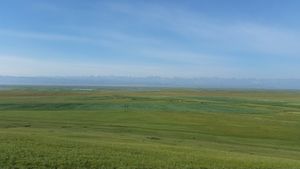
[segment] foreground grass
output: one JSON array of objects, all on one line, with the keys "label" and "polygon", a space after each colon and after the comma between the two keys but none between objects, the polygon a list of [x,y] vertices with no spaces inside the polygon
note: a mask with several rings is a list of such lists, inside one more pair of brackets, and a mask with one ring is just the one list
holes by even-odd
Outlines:
[{"label": "foreground grass", "polygon": [[112,89],[106,88],[89,91],[74,90],[70,88],[40,88],[19,88],[0,91],[0,168],[63,168],[67,169],[86,168],[121,169],[224,169],[300,169],[300,93],[293,91],[228,91],[169,89],[124,89],[118,88]]}]

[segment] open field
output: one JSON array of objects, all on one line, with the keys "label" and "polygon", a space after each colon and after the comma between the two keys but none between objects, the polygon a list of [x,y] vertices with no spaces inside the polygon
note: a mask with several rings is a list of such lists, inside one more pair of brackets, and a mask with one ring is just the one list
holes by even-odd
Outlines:
[{"label": "open field", "polygon": [[90,90],[85,89],[34,87],[8,89],[1,88],[0,93],[0,169],[13,168],[53,168],[74,169],[88,168],[111,169],[300,169],[300,92],[292,91],[258,91],[175,89],[119,88],[102,88]]}]

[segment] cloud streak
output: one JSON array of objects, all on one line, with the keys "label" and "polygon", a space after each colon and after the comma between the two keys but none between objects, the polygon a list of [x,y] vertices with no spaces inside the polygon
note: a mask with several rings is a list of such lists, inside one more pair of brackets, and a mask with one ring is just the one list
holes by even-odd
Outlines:
[{"label": "cloud streak", "polygon": [[53,41],[67,41],[74,42],[87,43],[91,43],[95,42],[94,40],[90,38],[72,35],[61,34],[49,33],[34,32],[26,31],[20,31],[14,30],[0,29],[0,35],[3,36],[13,37],[17,38],[32,39],[40,40]]},{"label": "cloud streak", "polygon": [[300,54],[300,49],[297,47],[300,42],[300,32],[296,29],[289,28],[250,22],[248,21],[240,21],[224,20],[220,21],[195,12],[188,11],[190,10],[173,7],[169,7],[150,5],[146,3],[141,6],[137,6],[119,3],[110,3],[111,9],[123,13],[125,13],[137,19],[141,22],[146,21],[149,26],[166,29],[182,38],[188,39],[193,42],[200,44],[204,42],[214,44],[233,51],[240,51],[238,50],[255,52],[264,54],[275,55],[295,56]]}]

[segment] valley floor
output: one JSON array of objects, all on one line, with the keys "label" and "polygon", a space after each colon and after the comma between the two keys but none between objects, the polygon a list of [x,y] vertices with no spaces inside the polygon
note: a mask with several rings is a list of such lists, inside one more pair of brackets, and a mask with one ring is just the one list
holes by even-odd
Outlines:
[{"label": "valley floor", "polygon": [[0,169],[50,168],[73,169],[93,168],[102,169],[300,169],[300,92],[293,91],[215,90],[140,88],[93,88],[89,89],[49,87],[17,87],[0,91]]}]

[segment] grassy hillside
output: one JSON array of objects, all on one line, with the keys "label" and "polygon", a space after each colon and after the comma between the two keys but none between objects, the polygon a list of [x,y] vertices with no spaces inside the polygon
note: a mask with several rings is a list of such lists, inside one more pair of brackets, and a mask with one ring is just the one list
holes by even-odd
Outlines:
[{"label": "grassy hillside", "polygon": [[269,169],[300,169],[300,93],[293,91],[237,91],[174,89],[104,88],[89,90],[82,90],[67,88],[28,87],[5,90],[0,90],[0,168],[55,168],[74,169],[89,168],[112,169]]}]

